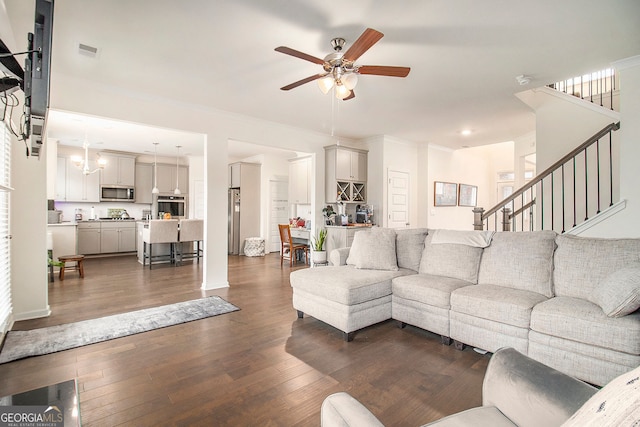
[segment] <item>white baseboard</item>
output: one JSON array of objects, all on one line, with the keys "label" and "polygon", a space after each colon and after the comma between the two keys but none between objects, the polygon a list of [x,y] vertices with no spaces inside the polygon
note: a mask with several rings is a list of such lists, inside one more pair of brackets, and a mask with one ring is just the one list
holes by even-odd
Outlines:
[{"label": "white baseboard", "polygon": [[601,212],[597,215],[569,230],[564,234],[579,235],[598,224],[612,217],[626,208],[626,200],[621,200],[605,210]]},{"label": "white baseboard", "polygon": [[36,310],[28,312],[18,313],[14,313],[14,322],[19,321],[28,320],[46,317],[50,316],[51,314],[50,306],[47,304],[47,308],[42,310]]}]

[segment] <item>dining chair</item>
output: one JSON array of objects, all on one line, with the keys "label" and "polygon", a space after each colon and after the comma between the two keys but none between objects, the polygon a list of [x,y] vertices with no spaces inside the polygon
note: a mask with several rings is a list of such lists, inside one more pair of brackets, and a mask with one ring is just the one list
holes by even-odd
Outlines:
[{"label": "dining chair", "polygon": [[291,236],[291,232],[289,224],[278,224],[281,243],[281,266],[282,268],[284,259],[289,259],[290,263],[290,266],[293,266],[294,259],[297,258],[298,252],[303,252],[305,257],[305,263],[309,263],[309,244],[293,243]]},{"label": "dining chair", "polygon": [[[148,258],[150,270],[154,262],[164,262],[168,261],[171,263],[176,263],[176,250],[175,246],[178,241],[178,228],[179,222],[176,218],[171,220],[152,220],[148,221],[148,227],[144,229],[142,235],[144,244],[143,249],[143,266],[145,266]],[[153,255],[153,247],[158,244],[169,244],[169,254]]]}]

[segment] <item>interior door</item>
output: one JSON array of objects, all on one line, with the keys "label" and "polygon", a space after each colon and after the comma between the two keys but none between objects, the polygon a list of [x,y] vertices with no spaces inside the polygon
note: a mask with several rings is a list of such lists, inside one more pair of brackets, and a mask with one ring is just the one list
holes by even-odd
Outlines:
[{"label": "interior door", "polygon": [[410,226],[409,215],[409,173],[400,171],[388,170],[388,181],[387,222],[387,228],[405,228]]},{"label": "interior door", "polygon": [[280,252],[280,240],[278,224],[286,224],[289,222],[287,209],[288,205],[288,183],[285,181],[270,181],[270,214],[269,237],[269,252]]}]

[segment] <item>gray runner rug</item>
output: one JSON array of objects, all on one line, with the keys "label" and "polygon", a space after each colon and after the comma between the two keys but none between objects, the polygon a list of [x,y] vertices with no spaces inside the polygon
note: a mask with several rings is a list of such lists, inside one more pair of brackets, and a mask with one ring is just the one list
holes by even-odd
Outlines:
[{"label": "gray runner rug", "polygon": [[9,331],[0,353],[0,364],[28,357],[43,355],[135,334],[156,329],[202,319],[239,310],[239,308],[217,296],[210,297],[151,308],[72,323],[25,331]]}]

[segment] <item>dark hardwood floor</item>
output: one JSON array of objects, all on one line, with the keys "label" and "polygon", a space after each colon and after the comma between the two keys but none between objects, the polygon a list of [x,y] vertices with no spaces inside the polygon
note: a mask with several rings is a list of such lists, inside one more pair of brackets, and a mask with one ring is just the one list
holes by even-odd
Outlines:
[{"label": "dark hardwood floor", "polygon": [[438,336],[410,326],[401,330],[391,320],[357,332],[353,342],[345,343],[339,331],[310,317],[298,320],[291,303],[292,292],[288,281],[289,267],[280,268],[279,256],[272,254],[265,257],[229,257],[229,289],[201,291],[202,264],[188,264],[178,267],[162,266],[150,271],[138,264],[133,256],[85,260],[85,278],[80,280],[75,272],[50,285],[49,301],[53,314],[47,318],[15,323],[14,329],[32,329],[213,295],[220,296],[242,309],[232,313],[44,356],[30,358],[0,365],[0,397],[75,378],[79,381],[82,422],[84,426],[158,426],[162,425],[243,426],[319,426],[320,406],[325,396],[338,391],[347,391],[362,402],[387,426],[417,426],[453,413],[481,404],[481,382],[490,356],[481,356],[469,348],[462,352],[441,344]]}]

